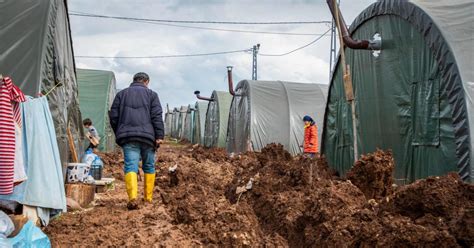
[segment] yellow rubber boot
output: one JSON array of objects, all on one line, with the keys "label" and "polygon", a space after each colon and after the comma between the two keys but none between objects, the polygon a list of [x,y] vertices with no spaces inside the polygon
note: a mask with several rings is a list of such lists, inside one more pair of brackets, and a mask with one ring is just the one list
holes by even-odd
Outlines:
[{"label": "yellow rubber boot", "polygon": [[129,200],[127,207],[130,210],[139,208],[136,200],[137,199],[138,189],[137,173],[133,172],[128,172],[125,176],[126,188]]},{"label": "yellow rubber boot", "polygon": [[155,173],[145,173],[144,176],[145,181],[144,184],[144,198],[145,202],[152,202],[153,193],[155,182]]}]

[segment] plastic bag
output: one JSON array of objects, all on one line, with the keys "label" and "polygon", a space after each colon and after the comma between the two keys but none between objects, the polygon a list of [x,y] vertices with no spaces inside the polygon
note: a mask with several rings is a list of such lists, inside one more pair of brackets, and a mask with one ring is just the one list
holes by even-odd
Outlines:
[{"label": "plastic bag", "polygon": [[12,238],[6,239],[9,246],[5,247],[21,248],[34,247],[34,248],[38,247],[44,248],[51,247],[50,241],[46,234],[43,233],[40,228],[34,225],[32,221],[28,221],[23,227],[21,231],[16,236]]},{"label": "plastic bag", "polygon": [[83,157],[82,162],[82,163],[89,164],[87,165],[91,166],[93,162],[97,159],[98,156],[92,152],[92,149],[87,149]]},{"label": "plastic bag", "polygon": [[0,239],[5,238],[8,236],[13,232],[15,228],[13,223],[9,216],[2,211],[0,211]]}]

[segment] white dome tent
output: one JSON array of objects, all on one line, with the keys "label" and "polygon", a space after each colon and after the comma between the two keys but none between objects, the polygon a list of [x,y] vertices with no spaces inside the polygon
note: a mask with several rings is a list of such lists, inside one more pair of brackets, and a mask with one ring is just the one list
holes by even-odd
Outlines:
[{"label": "white dome tent", "polygon": [[326,98],[327,85],[317,84],[284,82],[280,81],[261,81],[243,80],[237,85],[230,109],[228,134],[227,137],[227,148],[228,152],[242,153],[248,151],[259,151],[268,144],[273,143],[280,143],[289,151],[294,155],[302,152],[300,147],[303,143],[304,137],[304,131],[302,119],[305,115],[309,115],[315,120],[319,133],[319,143],[321,139],[321,131],[323,122]]}]

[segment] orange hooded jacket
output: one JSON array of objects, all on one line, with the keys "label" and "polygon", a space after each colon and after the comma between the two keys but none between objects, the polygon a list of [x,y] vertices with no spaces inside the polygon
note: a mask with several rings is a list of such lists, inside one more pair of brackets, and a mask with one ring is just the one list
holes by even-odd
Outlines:
[{"label": "orange hooded jacket", "polygon": [[303,148],[305,153],[315,153],[319,152],[318,141],[318,134],[317,127],[314,123],[313,125],[305,126],[304,139],[304,144]]}]

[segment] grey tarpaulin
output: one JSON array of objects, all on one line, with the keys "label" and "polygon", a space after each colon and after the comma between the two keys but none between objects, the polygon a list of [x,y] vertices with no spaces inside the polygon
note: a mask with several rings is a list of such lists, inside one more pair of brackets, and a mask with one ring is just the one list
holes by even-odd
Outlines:
[{"label": "grey tarpaulin", "polygon": [[178,131],[179,123],[179,110],[178,108],[174,108],[173,111],[171,118],[171,137],[177,139],[179,135],[179,129]]},{"label": "grey tarpaulin", "polygon": [[188,105],[186,114],[185,119],[183,130],[183,135],[182,139],[189,142],[193,143],[193,135],[194,129],[193,131],[194,124],[195,112],[194,105]]},{"label": "grey tarpaulin", "polygon": [[178,120],[178,124],[177,128],[178,132],[178,139],[182,139],[184,134],[184,126],[187,112],[188,108],[187,106],[181,106],[179,110]]},{"label": "grey tarpaulin", "polygon": [[[406,1],[382,0],[371,5],[358,16],[350,27],[351,34],[358,39],[368,39],[376,32],[382,34],[382,51],[378,57],[373,57],[369,51],[358,51],[346,49],[348,61],[351,65],[356,101],[356,111],[359,118],[357,125],[359,150],[364,153],[373,151],[377,148],[392,149],[396,164],[395,177],[408,181],[432,175],[439,175],[457,169],[464,180],[474,181],[473,140],[471,133],[474,128],[474,74],[473,70],[474,50],[474,2],[470,0],[432,1]],[[323,151],[327,156],[329,164],[343,173],[351,167],[352,153],[351,129],[345,128],[351,121],[344,103],[340,65],[338,65],[332,77],[325,119],[325,127],[323,137]]]},{"label": "grey tarpaulin", "polygon": [[213,91],[211,98],[213,100],[209,102],[208,108],[206,114],[206,119],[204,139],[204,145],[207,147],[217,147],[226,148],[226,138],[230,104],[232,100],[232,96],[227,92],[217,91]]},{"label": "grey tarpaulin", "polygon": [[169,108],[168,104],[166,108],[165,121],[165,135],[171,137],[172,128],[173,118],[173,111],[169,109]]},{"label": "grey tarpaulin", "polygon": [[19,86],[24,93],[31,96],[36,96],[38,92],[47,92],[56,85],[61,85],[47,96],[55,126],[62,163],[64,169],[69,158],[69,146],[67,140],[66,130],[69,124],[75,141],[76,148],[82,147],[83,134],[80,110],[79,109],[75,67],[70,29],[67,8],[67,1],[60,0],[25,1],[9,0],[1,0],[0,5],[0,74],[11,76],[15,84]]},{"label": "grey tarpaulin", "polygon": [[194,125],[193,130],[194,128],[193,137],[193,143],[203,145],[204,143],[205,124],[206,120],[206,113],[208,106],[209,102],[205,101],[197,101],[195,105]]},{"label": "grey tarpaulin", "polygon": [[[285,148],[293,154],[300,154],[304,138],[304,125],[302,120],[305,115],[309,115],[313,117],[318,128],[322,127],[326,98],[327,85],[317,84],[310,84],[275,81],[259,81],[243,80],[237,85],[230,110],[229,119],[229,125],[227,139],[227,151],[239,153],[252,150],[259,151],[268,144],[273,143],[279,143],[285,146]],[[319,141],[321,137],[321,132],[319,132]]]},{"label": "grey tarpaulin", "polygon": [[171,134],[171,129],[172,117],[172,113],[168,110],[170,109],[167,109],[165,115],[165,134],[166,136],[170,136]]},{"label": "grey tarpaulin", "polygon": [[171,120],[171,137],[177,139],[179,136],[179,129],[178,131],[179,123],[179,115],[180,113],[178,109],[176,108],[174,108],[172,113]]}]

